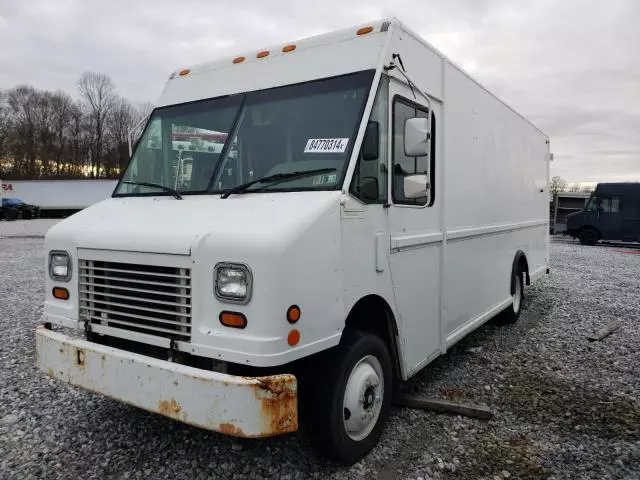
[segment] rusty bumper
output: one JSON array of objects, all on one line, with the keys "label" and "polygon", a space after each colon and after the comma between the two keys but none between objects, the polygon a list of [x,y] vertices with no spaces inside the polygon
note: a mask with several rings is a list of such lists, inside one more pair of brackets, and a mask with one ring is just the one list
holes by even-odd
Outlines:
[{"label": "rusty bumper", "polygon": [[37,362],[39,369],[56,379],[195,426],[239,437],[265,437],[296,431],[298,424],[297,399],[297,383],[294,375],[279,375],[260,377],[240,377],[195,368],[153,358],[73,338],[38,326],[36,333]]}]

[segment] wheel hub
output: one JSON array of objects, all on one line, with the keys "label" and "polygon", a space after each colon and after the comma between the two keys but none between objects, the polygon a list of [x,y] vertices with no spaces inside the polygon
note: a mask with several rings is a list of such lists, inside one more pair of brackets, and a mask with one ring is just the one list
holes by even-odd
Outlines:
[{"label": "wheel hub", "polygon": [[513,309],[515,313],[518,313],[521,307],[522,298],[522,294],[521,275],[518,274],[515,279],[515,291],[513,297]]},{"label": "wheel hub", "polygon": [[384,394],[384,381],[382,367],[376,357],[369,355],[360,360],[353,369],[346,384],[343,409],[344,413],[343,419],[346,432],[351,439],[358,441],[368,436],[375,427],[382,408],[382,402]]}]

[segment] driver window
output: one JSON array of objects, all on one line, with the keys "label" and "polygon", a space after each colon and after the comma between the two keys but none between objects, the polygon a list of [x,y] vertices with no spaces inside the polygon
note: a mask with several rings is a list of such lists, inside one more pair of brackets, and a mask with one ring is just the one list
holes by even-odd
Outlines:
[{"label": "driver window", "polygon": [[[431,150],[428,156],[420,157],[410,157],[405,154],[404,143],[404,127],[406,120],[415,117],[423,117],[428,118],[428,112],[426,108],[402,97],[396,96],[393,103],[393,161],[392,190],[394,203],[399,204],[426,206],[432,206],[435,199],[435,159],[436,137],[436,122],[435,115],[431,115],[431,131],[432,139],[430,144]],[[428,175],[430,187],[428,196],[421,198],[412,199],[405,196],[404,185],[405,176],[416,175]]]},{"label": "driver window", "polygon": [[[368,125],[366,133],[362,143],[350,189],[350,193],[364,203],[387,203],[388,191],[387,183],[388,175],[387,159],[388,135],[387,119],[388,115],[388,79],[382,76]],[[367,136],[378,137],[376,142],[375,138],[370,138]],[[377,153],[375,146],[377,142]]]}]

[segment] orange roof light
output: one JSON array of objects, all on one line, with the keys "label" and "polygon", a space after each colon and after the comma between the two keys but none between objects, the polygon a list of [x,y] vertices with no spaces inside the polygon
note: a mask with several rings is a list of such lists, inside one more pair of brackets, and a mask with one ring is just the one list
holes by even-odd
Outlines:
[{"label": "orange roof light", "polygon": [[296,49],[296,45],[294,44],[291,44],[287,45],[282,48],[282,52],[286,53],[289,52],[293,51]]},{"label": "orange roof light", "polygon": [[291,305],[288,309],[286,313],[286,316],[289,323],[295,323],[300,319],[301,315],[301,311],[299,306],[295,305]]},{"label": "orange roof light", "polygon": [[64,300],[68,300],[70,295],[68,290],[66,288],[58,287],[54,287],[52,291],[53,296],[58,299]]},{"label": "orange roof light", "polygon": [[289,332],[287,339],[288,343],[290,346],[294,346],[298,344],[300,340],[300,332],[296,329],[294,329]]},{"label": "orange roof light", "polygon": [[219,318],[221,324],[229,327],[243,329],[247,326],[247,318],[241,313],[224,311],[220,313]]},{"label": "orange roof light", "polygon": [[180,69],[179,75],[181,76],[185,76],[189,74],[190,73],[190,69],[182,69],[181,71]]},{"label": "orange roof light", "polygon": [[258,58],[262,58],[266,57],[270,54],[269,50],[265,50],[258,52],[257,57]]},{"label": "orange roof light", "polygon": [[368,27],[363,27],[357,30],[357,35],[362,35],[367,34],[373,31],[373,27],[371,26],[366,26]]},{"label": "orange roof light", "polygon": [[236,64],[244,62],[246,58],[243,56],[239,56],[233,59],[233,64]]}]

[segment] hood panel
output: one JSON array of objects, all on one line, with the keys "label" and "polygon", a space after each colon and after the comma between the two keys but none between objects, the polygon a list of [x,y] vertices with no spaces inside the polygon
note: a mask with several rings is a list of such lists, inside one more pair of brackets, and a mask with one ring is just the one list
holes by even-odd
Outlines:
[{"label": "hood panel", "polygon": [[183,200],[177,200],[171,197],[133,197],[108,199],[78,213],[52,227],[47,234],[47,239],[67,243],[73,243],[78,248],[132,251],[181,255],[190,255],[192,250],[205,236],[219,232],[225,236],[244,238],[249,235],[266,238],[293,232],[333,205],[337,207],[341,196],[340,191],[298,192],[264,193],[233,195],[226,199],[220,199],[219,195],[185,196]]}]

